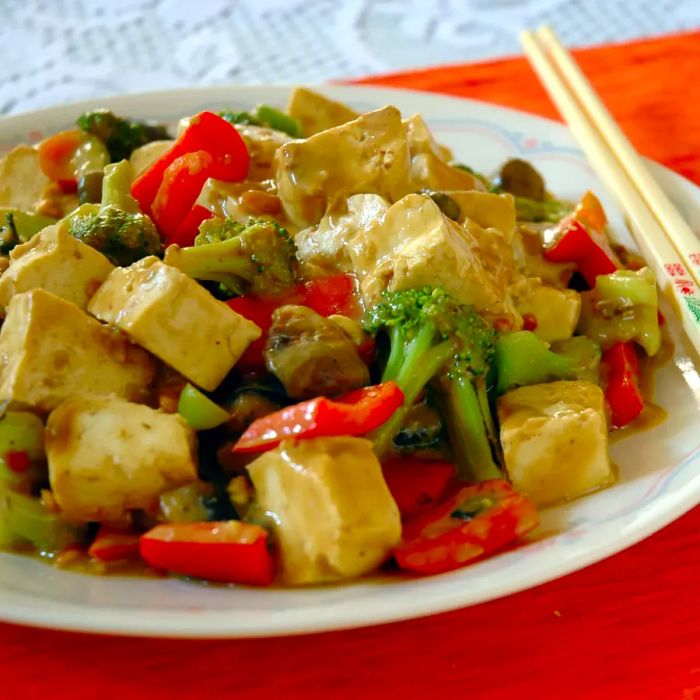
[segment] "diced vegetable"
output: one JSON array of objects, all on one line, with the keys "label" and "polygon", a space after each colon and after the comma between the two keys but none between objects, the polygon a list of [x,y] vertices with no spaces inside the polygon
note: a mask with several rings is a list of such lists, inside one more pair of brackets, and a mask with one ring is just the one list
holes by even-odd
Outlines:
[{"label": "diced vegetable", "polygon": [[57,133],[43,140],[39,145],[39,165],[46,176],[55,181],[67,192],[73,192],[77,190],[78,179],[89,172],[100,171],[110,162],[108,150],[100,140],[78,129],[74,129]]},{"label": "diced vegetable", "polygon": [[548,344],[529,331],[521,331],[501,335],[496,343],[495,350],[495,360],[497,376],[497,392],[501,394],[515,387],[542,383],[562,379],[573,379],[575,375],[570,360],[551,351]]},{"label": "diced vegetable", "polygon": [[128,530],[115,528],[101,523],[99,530],[88,551],[89,556],[104,562],[115,562],[138,558],[139,554],[139,535]]},{"label": "diced vegetable", "polygon": [[385,480],[404,520],[411,518],[435,506],[444,496],[455,475],[455,469],[452,464],[445,462],[413,458],[397,458],[386,461],[382,464],[382,469]]},{"label": "diced vegetable", "polygon": [[0,485],[0,544],[7,546],[16,546],[29,543],[39,550],[49,553],[56,553],[66,546],[79,540],[82,533],[78,527],[65,521],[58,515],[50,511],[37,499],[11,490],[4,485]]},{"label": "diced vegetable", "polygon": [[272,582],[274,575],[274,561],[267,548],[268,532],[260,526],[238,521],[179,523],[159,525],[140,537],[140,554],[151,566],[184,575],[220,582],[267,586]]},{"label": "diced vegetable", "polygon": [[178,413],[183,416],[193,430],[205,430],[214,428],[228,421],[229,413],[219,406],[191,384],[188,383],[181,392],[178,403]]},{"label": "diced vegetable", "polygon": [[599,343],[605,350],[616,343],[633,340],[643,347],[649,356],[656,355],[661,345],[657,289],[655,276],[648,266],[636,271],[628,270],[619,270],[611,274],[598,276],[594,290],[582,294],[582,312],[578,330]]},{"label": "diced vegetable", "polygon": [[356,390],[334,400],[321,397],[290,406],[253,422],[234,446],[233,451],[241,453],[266,451],[275,447],[284,439],[307,439],[319,437],[346,435],[355,436],[364,435],[386,422],[404,402],[404,394],[392,380],[376,386],[371,386]]},{"label": "diced vegetable", "polygon": [[493,553],[514,542],[537,526],[539,519],[535,508],[528,499],[514,491],[505,481],[491,480],[472,486],[464,486],[433,509],[405,523],[401,543],[394,549],[394,556],[400,568],[421,574],[435,574],[459,568]]},{"label": "diced vegetable", "polygon": [[599,383],[599,368],[601,357],[601,349],[598,343],[585,336],[575,336],[566,340],[554,342],[550,347],[551,351],[569,361],[576,378],[595,384]]},{"label": "diced vegetable", "polygon": [[633,343],[629,342],[621,343],[615,344],[603,354],[603,364],[607,370],[607,385],[605,389],[605,398],[610,409],[612,425],[617,428],[623,427],[636,418],[643,411],[644,403],[639,384],[639,366]]},{"label": "diced vegetable", "polygon": [[237,124],[259,126],[265,126],[285,133],[295,138],[301,138],[303,134],[301,124],[298,120],[279,110],[268,105],[260,104],[251,112],[226,110],[220,113],[221,117],[233,124]]},{"label": "diced vegetable", "polygon": [[602,233],[594,238],[591,232],[586,229],[583,224],[575,219],[570,219],[561,225],[558,235],[544,250],[544,258],[551,262],[572,262],[576,264],[578,270],[591,288],[595,286],[597,277],[615,272],[619,266],[607,244]]},{"label": "diced vegetable", "polygon": [[[239,181],[245,177],[249,164],[249,154],[241,137],[230,123],[210,112],[201,112],[190,120],[188,125],[168,151],[137,177],[132,186],[131,192],[145,213],[153,213],[157,225],[162,228],[161,221],[165,224],[164,234],[168,237],[175,236],[179,226],[194,204],[206,179],[211,177],[228,182]],[[190,175],[187,169],[194,166],[195,172]]]}]

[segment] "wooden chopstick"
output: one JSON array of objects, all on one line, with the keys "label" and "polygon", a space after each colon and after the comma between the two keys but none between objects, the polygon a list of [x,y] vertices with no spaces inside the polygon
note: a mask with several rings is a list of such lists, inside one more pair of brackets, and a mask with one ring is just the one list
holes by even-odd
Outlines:
[{"label": "wooden chopstick", "polygon": [[683,218],[654,178],[634,148],[597,95],[577,64],[550,27],[542,27],[537,32],[537,36],[550,53],[559,70],[578,97],[580,103],[623,167],[650,209],[666,232],[690,271],[694,274],[695,280],[700,283],[700,242]]},{"label": "wooden chopstick", "polygon": [[[631,232],[647,263],[655,273],[660,289],[673,305],[688,337],[696,350],[700,353],[700,287],[691,270],[678,252],[669,235],[622,164],[615,151],[581,104],[582,100],[590,101],[590,96],[575,92],[566,81],[565,74],[538,36],[528,31],[521,35],[522,44],[529,60],[597,174],[622,205],[632,225]],[[588,86],[592,97],[599,101],[592,89]],[[560,45],[561,53],[566,51]]]}]

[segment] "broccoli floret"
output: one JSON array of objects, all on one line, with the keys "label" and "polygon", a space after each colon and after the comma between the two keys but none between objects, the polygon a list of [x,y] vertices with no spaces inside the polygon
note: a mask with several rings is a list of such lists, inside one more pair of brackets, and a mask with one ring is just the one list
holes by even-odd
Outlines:
[{"label": "broccoli floret", "polygon": [[211,220],[202,225],[194,246],[183,248],[171,245],[166,251],[165,262],[179,269],[195,279],[218,282],[229,295],[249,293],[266,294],[275,294],[295,284],[295,246],[287,231],[273,219],[251,219],[245,226],[229,220]]},{"label": "broccoli floret", "polygon": [[130,213],[111,205],[109,205],[90,215],[83,217],[75,217],[70,220],[70,231],[71,235],[103,253],[107,257],[117,266],[127,266],[147,255],[158,255],[161,251],[161,243],[156,227],[148,216],[138,213]]},{"label": "broccoli floret", "polygon": [[127,266],[148,255],[158,255],[163,251],[158,231],[150,218],[139,211],[138,205],[129,192],[132,176],[131,166],[128,161],[124,160],[117,163],[106,166],[102,186],[102,205],[84,204],[66,218],[69,232],[75,237],[101,252],[116,265]]},{"label": "broccoli floret", "polygon": [[451,444],[460,474],[466,478],[486,479],[501,476],[494,459],[489,438],[494,431],[486,391],[485,378],[490,366],[494,350],[495,332],[472,307],[460,304],[440,288],[425,288],[383,293],[381,302],[370,311],[365,322],[366,330],[373,333],[383,331],[389,334],[390,351],[381,381],[394,380],[404,392],[405,404],[375,434],[375,449],[380,457],[387,449],[404,420],[406,412],[429,382],[433,383],[443,415],[446,421]]},{"label": "broccoli floret", "polygon": [[165,126],[161,125],[152,125],[119,117],[109,110],[101,109],[84,113],[78,117],[77,122],[78,127],[97,137],[107,146],[112,163],[129,157],[135,149],[152,141],[171,138]]},{"label": "broccoli floret", "polygon": [[564,202],[553,199],[547,199],[543,201],[539,201],[521,196],[514,196],[516,215],[517,221],[538,222],[546,222],[557,223],[568,214],[572,211],[572,206]]}]

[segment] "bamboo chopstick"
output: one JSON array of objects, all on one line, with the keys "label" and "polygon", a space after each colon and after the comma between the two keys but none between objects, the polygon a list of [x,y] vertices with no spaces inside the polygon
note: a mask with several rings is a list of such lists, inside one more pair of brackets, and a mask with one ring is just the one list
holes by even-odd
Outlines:
[{"label": "bamboo chopstick", "polygon": [[550,53],[558,68],[578,97],[581,105],[588,114],[590,119],[605,139],[649,207],[667,233],[686,265],[694,274],[696,281],[700,283],[700,242],[683,218],[653,177],[635,149],[614,120],[578,66],[550,27],[541,27],[536,34]]},{"label": "bamboo chopstick", "polygon": [[[566,83],[573,68],[579,74],[579,82],[587,82],[571,59],[567,73],[559,64],[559,54],[566,53],[559,43],[556,53],[547,51],[552,42],[530,32],[523,32],[521,39],[528,58],[594,169],[603,182],[619,201],[632,223],[632,233],[647,263],[655,272],[660,289],[675,306],[684,330],[695,348],[700,353],[700,286],[693,273],[693,267],[686,264],[674,245],[672,235],[653,209],[648,205],[638,180],[633,179],[622,163],[616,148],[608,142],[598,124],[593,122],[581,102],[600,103],[590,84],[585,92]],[[628,141],[629,149],[639,162],[642,169],[646,170]],[[689,228],[697,250],[700,246]],[[544,30],[544,37],[554,33]],[[618,131],[611,117],[607,116]],[[671,203],[666,199],[669,207],[673,209]],[[605,111],[601,104],[599,111]]]}]

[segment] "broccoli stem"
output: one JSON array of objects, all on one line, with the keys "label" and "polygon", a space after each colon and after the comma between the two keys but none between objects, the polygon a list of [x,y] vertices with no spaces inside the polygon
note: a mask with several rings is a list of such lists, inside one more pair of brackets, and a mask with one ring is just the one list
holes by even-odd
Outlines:
[{"label": "broccoli stem", "polygon": [[130,191],[133,175],[131,164],[127,160],[123,160],[116,163],[107,165],[104,170],[104,178],[102,184],[102,191],[101,208],[103,209],[108,206],[113,206],[123,211],[130,213],[139,213],[139,206],[135,199],[131,196]]},{"label": "broccoli stem", "polygon": [[394,381],[398,375],[404,360],[405,354],[404,350],[405,342],[405,334],[399,325],[390,327],[389,331],[390,347],[390,351],[385,368],[382,375],[382,381]]},{"label": "broccoli stem", "polygon": [[467,377],[445,378],[441,383],[441,408],[446,423],[458,474],[461,478],[478,481],[501,478],[502,475],[494,460],[487,432],[487,427],[478,394],[473,382]]},{"label": "broccoli stem", "polygon": [[[394,379],[404,394],[404,405],[396,411],[388,421],[375,431],[372,437],[376,454],[380,458],[387,452],[405,420],[407,412],[428,382],[440,369],[454,353],[454,343],[450,341],[445,341],[433,347],[428,346],[434,336],[434,327],[427,323],[407,346],[401,345],[404,349],[403,356],[398,373]],[[388,381],[387,377],[383,376],[383,381]]]},{"label": "broccoli stem", "polygon": [[241,249],[241,241],[237,238],[232,238],[227,240],[200,246],[181,248],[170,246],[166,254],[165,262],[179,269],[189,276],[199,280],[207,280],[221,283],[235,289],[240,287],[241,279],[247,280],[253,277],[255,271],[249,257],[244,255]]}]

